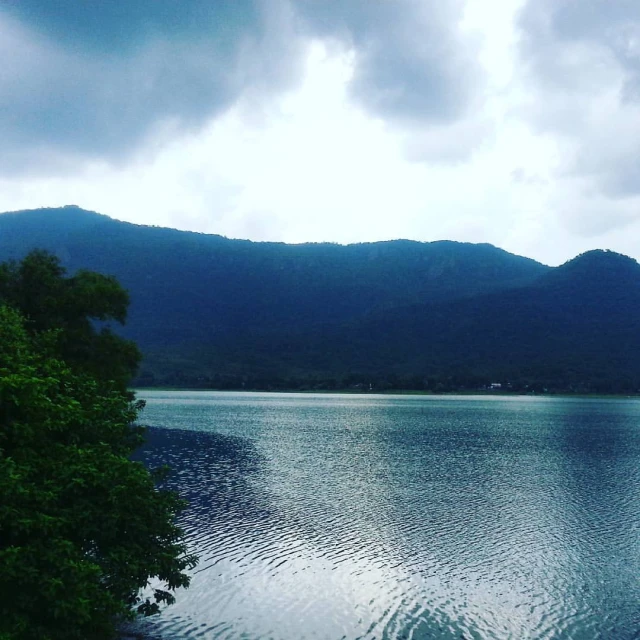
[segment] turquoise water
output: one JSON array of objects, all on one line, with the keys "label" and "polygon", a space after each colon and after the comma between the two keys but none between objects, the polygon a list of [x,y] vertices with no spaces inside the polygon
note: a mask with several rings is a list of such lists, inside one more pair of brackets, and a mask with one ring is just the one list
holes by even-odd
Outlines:
[{"label": "turquoise water", "polygon": [[177,602],[149,625],[149,634],[157,638],[340,639],[602,638],[619,640],[640,638],[640,400],[509,397],[468,397],[281,394],[143,391],[147,406],[141,421],[152,426],[146,457],[151,464],[169,463],[174,470],[171,482],[191,503],[181,520],[190,542],[201,558],[189,590],[179,593]]}]

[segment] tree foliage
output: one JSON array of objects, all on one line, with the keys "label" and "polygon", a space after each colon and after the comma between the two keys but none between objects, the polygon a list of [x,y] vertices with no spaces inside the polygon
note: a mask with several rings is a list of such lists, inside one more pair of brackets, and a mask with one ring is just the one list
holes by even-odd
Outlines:
[{"label": "tree foliage", "polygon": [[123,390],[136,370],[140,359],[140,354],[135,344],[116,336],[107,325],[97,329],[97,322],[107,323],[113,321],[123,324],[126,318],[129,296],[114,278],[82,269],[70,277],[65,277],[65,272],[56,257],[43,251],[36,250],[30,253],[20,262],[10,262],[0,265],[0,301],[20,312],[25,320],[25,327],[33,337],[51,331],[55,337],[55,350],[57,355],[76,370],[84,372],[99,380],[114,382]]},{"label": "tree foliage", "polygon": [[[142,429],[133,425],[140,407],[126,391],[126,372],[137,357],[135,349],[108,331],[96,331],[91,320],[125,319],[127,298],[114,280],[86,272],[68,279],[54,257],[34,252],[23,263],[0,266],[0,638],[33,640],[107,638],[113,635],[117,619],[137,611],[146,614],[155,612],[160,604],[173,602],[172,591],[190,583],[185,571],[196,562],[187,552],[181,530],[173,522],[182,505],[176,494],[156,489],[157,477],[129,456],[142,442]],[[154,589],[151,599],[141,600],[139,593],[153,577],[163,586]]]}]

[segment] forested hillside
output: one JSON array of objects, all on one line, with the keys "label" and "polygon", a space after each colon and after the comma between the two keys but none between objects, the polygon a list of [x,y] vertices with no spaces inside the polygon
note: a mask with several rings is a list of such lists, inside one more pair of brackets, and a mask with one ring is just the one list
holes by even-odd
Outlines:
[{"label": "forested hillside", "polygon": [[[390,310],[316,341],[305,340],[308,361],[320,368],[331,362],[332,368],[343,368],[354,362],[375,379],[416,378],[418,387],[431,377],[433,386],[454,382],[470,388],[494,380],[520,388],[545,388],[581,391],[633,391],[640,387],[640,266],[631,259],[612,252],[595,251],[584,254],[543,276],[535,283],[519,289],[437,304],[429,303]],[[289,341],[284,342],[294,351],[304,348]]]},{"label": "forested hillside", "polygon": [[130,291],[132,301],[126,333],[143,347],[152,348],[211,339],[215,335],[242,336],[246,330],[289,330],[328,322],[339,323],[361,317],[373,311],[417,302],[444,300],[514,286],[531,281],[548,268],[529,259],[514,256],[491,246],[447,242],[425,243],[397,241],[353,245],[260,243],[118,222],[107,217],[73,207],[0,214],[0,258],[19,258],[35,246],[57,254],[67,269],[87,268],[115,276]]},{"label": "forested hillside", "polygon": [[145,357],[137,383],[232,388],[356,388],[475,389],[497,381],[516,389],[568,389],[590,391],[631,391],[640,387],[640,341],[640,268],[634,260],[609,252],[589,252],[555,269],[488,245],[448,242],[421,243],[403,240],[350,245],[262,243],[125,223],[74,207],[0,214],[0,260],[19,258],[36,246],[54,252],[71,272],[81,267],[116,276],[131,294],[131,307],[125,335],[139,342]]}]

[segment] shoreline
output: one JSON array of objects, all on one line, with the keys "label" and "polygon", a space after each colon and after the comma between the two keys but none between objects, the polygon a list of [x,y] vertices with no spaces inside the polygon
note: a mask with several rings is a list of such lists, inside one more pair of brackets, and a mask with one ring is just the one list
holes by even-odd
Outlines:
[{"label": "shoreline", "polygon": [[621,393],[584,393],[563,391],[555,392],[531,392],[509,391],[471,390],[450,391],[440,392],[413,390],[369,390],[365,391],[349,389],[217,389],[190,387],[156,386],[158,387],[134,387],[129,390],[135,393],[151,391],[180,391],[192,393],[203,392],[232,393],[266,393],[297,394],[302,395],[307,394],[324,395],[335,394],[361,396],[389,396],[398,395],[439,397],[462,396],[496,397],[551,398],[563,397],[570,398],[615,399],[640,399],[640,393],[631,394]]}]

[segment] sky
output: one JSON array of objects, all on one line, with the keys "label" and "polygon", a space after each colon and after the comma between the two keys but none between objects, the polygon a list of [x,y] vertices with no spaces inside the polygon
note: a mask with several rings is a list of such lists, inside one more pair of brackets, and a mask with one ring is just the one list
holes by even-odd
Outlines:
[{"label": "sky", "polygon": [[483,241],[555,266],[588,249],[606,248],[640,259],[640,2],[636,0],[180,0],[145,0],[74,2],[67,0],[3,0],[0,9],[0,211],[73,204],[126,221],[250,239],[288,242],[325,241],[346,243],[394,239]]}]

